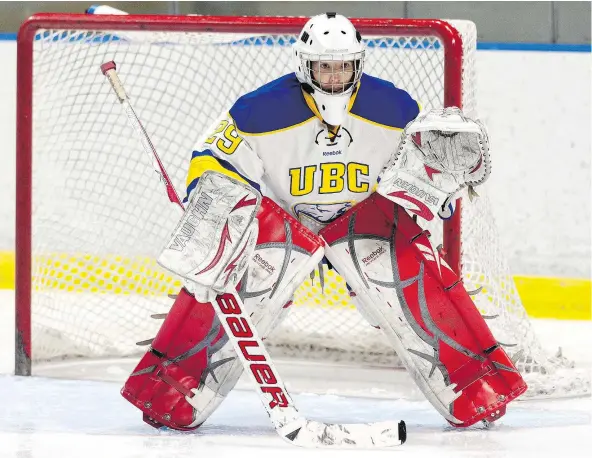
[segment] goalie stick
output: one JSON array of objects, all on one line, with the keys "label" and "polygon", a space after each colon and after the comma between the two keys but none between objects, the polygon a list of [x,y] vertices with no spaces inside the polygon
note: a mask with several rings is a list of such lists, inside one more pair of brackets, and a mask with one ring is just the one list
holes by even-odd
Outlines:
[{"label": "goalie stick", "polygon": [[[332,424],[307,419],[300,414],[293,402],[250,317],[235,290],[219,294],[211,304],[245,370],[249,375],[255,385],[257,393],[277,433],[288,442],[301,447],[335,446],[348,447],[389,447],[403,444],[406,439],[406,427],[404,421],[392,421],[372,423],[348,424]],[[115,62],[111,61],[101,65],[101,71],[108,79],[134,130],[139,137],[144,150],[149,155],[151,163],[165,185],[169,200],[184,211],[184,207],[147,133],[135,112],[117,74]]]}]

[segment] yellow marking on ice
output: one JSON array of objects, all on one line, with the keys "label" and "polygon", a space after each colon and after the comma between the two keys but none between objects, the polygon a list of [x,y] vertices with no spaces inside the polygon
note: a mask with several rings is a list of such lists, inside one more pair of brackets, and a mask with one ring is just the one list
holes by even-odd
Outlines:
[{"label": "yellow marking on ice", "polygon": [[14,253],[8,252],[0,252],[0,289],[14,289],[15,279],[15,258]]},{"label": "yellow marking on ice", "polygon": [[[130,294],[148,296],[172,294],[178,292],[182,282],[159,266],[154,259],[146,256],[128,257],[116,255],[68,254],[53,254],[37,255],[33,257],[33,263],[32,282],[34,291],[43,291],[54,290],[72,292],[123,294]],[[10,253],[0,253],[0,288],[7,289],[14,289],[14,256]]]},{"label": "yellow marking on ice", "polygon": [[[181,286],[180,281],[160,267],[153,258],[142,256],[133,257],[116,255],[70,254],[59,253],[33,256],[33,282],[35,291],[46,291],[50,290],[105,294],[130,294],[148,296],[160,296],[177,293]],[[591,294],[592,282],[587,279],[552,278],[521,276],[515,276],[513,279],[527,313],[534,318],[544,318],[578,320],[591,320]],[[307,278],[295,293],[294,305],[299,306],[331,308],[339,307],[354,308],[349,296],[344,280],[333,271],[324,271],[324,291],[321,290],[320,279],[317,271],[313,281]],[[15,278],[15,258],[12,252],[0,252],[0,289],[13,289]]]},{"label": "yellow marking on ice", "polygon": [[592,320],[592,282],[587,279],[553,278],[522,276],[514,276],[516,287],[529,315],[534,318],[554,318],[576,320]]}]

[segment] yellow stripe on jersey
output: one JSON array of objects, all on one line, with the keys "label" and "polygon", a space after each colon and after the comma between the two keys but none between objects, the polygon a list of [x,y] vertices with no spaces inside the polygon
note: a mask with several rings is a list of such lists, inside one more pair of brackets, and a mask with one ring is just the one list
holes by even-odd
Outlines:
[{"label": "yellow stripe on jersey", "polygon": [[394,127],[375,122],[370,120],[354,114],[350,112],[348,114],[353,117],[360,120],[373,125],[390,130],[399,131],[403,131],[403,128]]},{"label": "yellow stripe on jersey", "polygon": [[235,126],[238,133],[242,136],[262,136],[274,134],[292,129],[303,125],[315,119],[315,116],[311,116],[311,117],[299,123],[283,128],[267,132],[256,133],[252,133],[246,132],[242,130]]},{"label": "yellow stripe on jersey", "polygon": [[[147,257],[128,257],[120,254],[96,253],[56,253],[33,254],[32,259],[35,267],[32,279],[34,291],[66,291],[102,294],[131,294],[160,297],[178,292],[181,285],[177,279],[162,270],[155,260]],[[591,279],[550,278],[514,276],[516,287],[529,317],[540,318],[576,320],[591,320]],[[318,291],[319,297],[312,297],[311,293],[316,289],[318,284],[312,284],[309,278],[295,293],[294,305],[321,308],[344,307],[355,308],[349,299],[344,280],[331,269],[327,273],[324,294]],[[13,289],[15,285],[15,252],[0,252],[0,289]]]},{"label": "yellow stripe on jersey", "polygon": [[[302,91],[305,101],[310,110],[314,113],[316,117],[322,121],[323,120],[322,116],[319,112],[313,97],[308,92]],[[356,98],[359,91],[361,82],[358,82],[356,88],[353,92],[348,103],[347,110],[349,113],[354,103]]]},{"label": "yellow stripe on jersey", "polygon": [[356,88],[353,92],[352,96],[350,98],[349,103],[348,101],[347,112],[349,113],[355,102],[357,95],[358,94],[360,89],[361,81],[358,81]]},{"label": "yellow stripe on jersey", "polygon": [[[350,98],[349,103],[348,101],[347,111],[349,115],[355,118],[371,124],[391,130],[400,131],[404,130],[402,128],[394,127],[378,123],[362,117],[358,115],[351,113],[351,110],[354,104],[361,85],[361,81],[357,83],[357,87],[356,89]],[[323,120],[321,115],[317,108],[313,97],[309,94],[303,91],[303,95],[306,102],[308,106],[318,119]]]},{"label": "yellow stripe on jersey", "polygon": [[235,172],[227,169],[219,163],[215,157],[211,156],[197,156],[191,160],[187,176],[186,185],[187,189],[191,184],[191,183],[200,177],[204,173],[209,170],[216,171],[236,179],[244,183],[249,184],[245,179]]},{"label": "yellow stripe on jersey", "polygon": [[313,97],[309,94],[306,92],[302,90],[302,94],[306,103],[309,108],[319,120],[323,121],[323,119],[317,107]]}]

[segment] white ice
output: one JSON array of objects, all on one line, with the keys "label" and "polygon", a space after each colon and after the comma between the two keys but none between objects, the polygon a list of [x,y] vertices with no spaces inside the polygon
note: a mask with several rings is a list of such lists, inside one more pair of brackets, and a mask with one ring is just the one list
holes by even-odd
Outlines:
[{"label": "white ice", "polygon": [[[371,368],[358,368],[289,362],[282,363],[279,369],[294,394],[294,401],[303,414],[317,420],[341,422],[363,422],[402,419],[407,423],[408,440],[404,445],[387,450],[337,450],[301,449],[286,443],[277,436],[248,381],[243,380],[214,414],[197,432],[187,433],[155,430],[142,422],[140,413],[119,395],[119,388],[135,361],[103,361],[88,363],[70,363],[36,368],[36,376],[26,378],[13,376],[14,321],[12,292],[0,291],[0,458],[96,458],[141,458],[209,458],[229,456],[254,457],[360,457],[393,454],[408,457],[527,457],[531,456],[570,457],[590,456],[592,449],[592,398],[561,399],[515,402],[510,405],[506,416],[488,429],[481,427],[459,430],[450,427],[420,395],[405,372]],[[586,368],[591,366],[591,322],[536,321],[536,328],[543,341],[552,344],[560,341],[565,352]]]}]

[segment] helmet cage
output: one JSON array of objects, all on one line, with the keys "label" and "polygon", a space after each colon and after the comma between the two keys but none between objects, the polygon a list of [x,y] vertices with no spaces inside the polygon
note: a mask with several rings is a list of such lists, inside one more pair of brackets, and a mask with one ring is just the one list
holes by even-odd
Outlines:
[{"label": "helmet cage", "polygon": [[[298,56],[300,60],[300,65],[305,79],[308,84],[321,93],[329,95],[346,94],[349,90],[350,92],[360,79],[363,71],[365,50],[347,54],[315,54],[303,52],[298,52]],[[313,72],[313,66],[315,62],[342,62],[337,68],[327,69],[318,68],[321,74],[337,74],[340,72],[351,71],[352,75],[348,80],[342,80],[342,83],[333,82],[330,89],[323,88],[320,81],[315,78]],[[353,66],[352,70],[345,70],[345,64],[348,62],[353,62]]]}]

